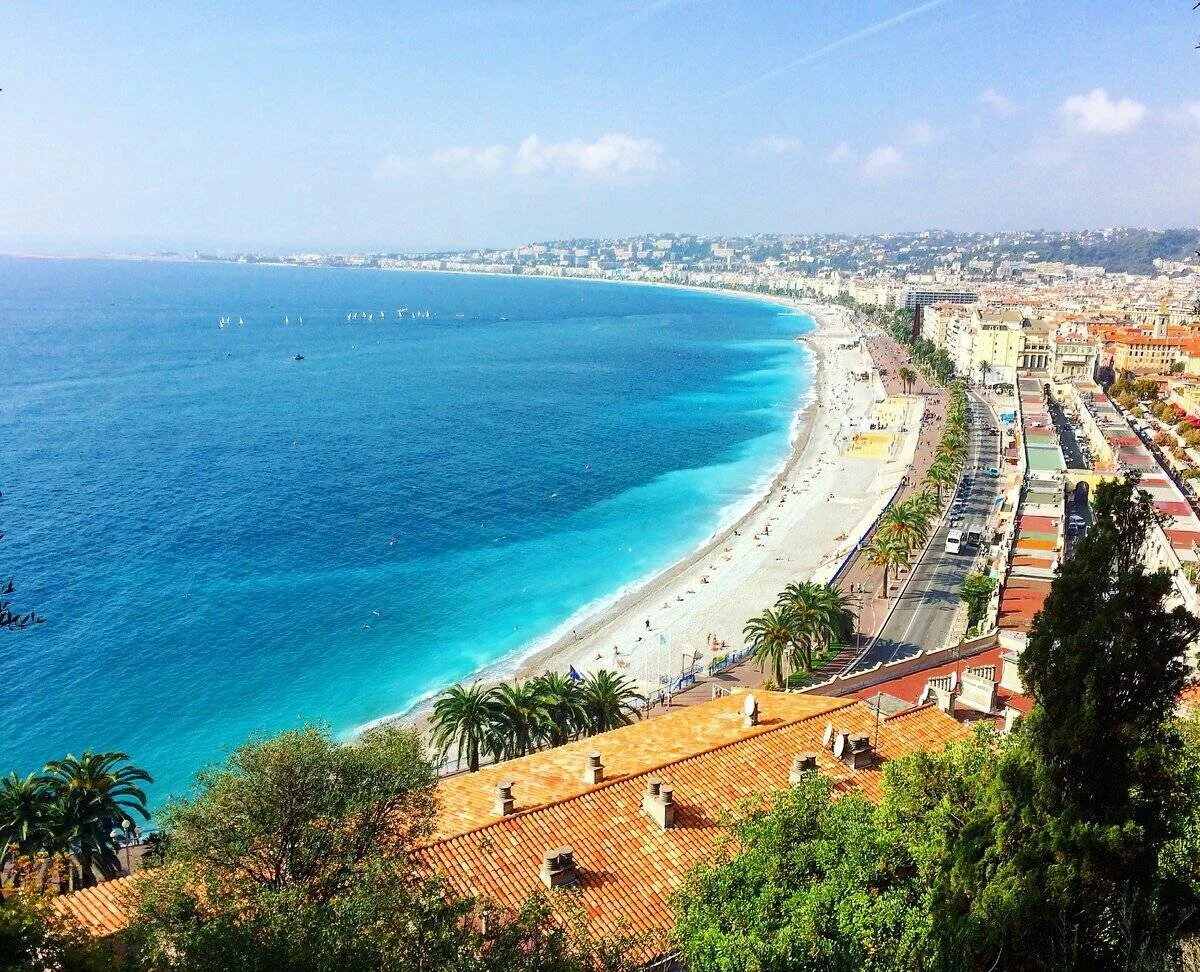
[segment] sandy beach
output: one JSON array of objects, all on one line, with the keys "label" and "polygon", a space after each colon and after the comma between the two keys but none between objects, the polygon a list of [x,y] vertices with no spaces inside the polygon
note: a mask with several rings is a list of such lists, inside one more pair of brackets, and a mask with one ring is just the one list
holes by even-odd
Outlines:
[{"label": "sandy beach", "polygon": [[786,584],[809,579],[827,581],[879,512],[912,461],[923,403],[915,399],[889,403],[895,416],[885,435],[867,437],[893,442],[848,451],[857,433],[866,432],[878,417],[884,395],[878,379],[854,380],[873,365],[865,350],[858,346],[859,332],[843,309],[798,302],[794,304],[817,320],[817,329],[804,338],[816,358],[815,400],[804,409],[791,456],[766,495],[735,523],[714,537],[696,553],[640,586],[600,613],[524,660],[518,674],[524,678],[547,670],[587,672],[613,668],[635,681],[644,693],[656,692],[693,665],[702,666],[743,645],[742,629],[749,618],[770,607]]}]

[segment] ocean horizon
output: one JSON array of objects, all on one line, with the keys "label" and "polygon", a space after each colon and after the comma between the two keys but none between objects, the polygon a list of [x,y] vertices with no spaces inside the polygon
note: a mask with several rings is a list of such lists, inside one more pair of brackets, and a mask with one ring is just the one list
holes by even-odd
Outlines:
[{"label": "ocean horizon", "polygon": [[777,303],[681,289],[560,279],[228,264],[0,258],[0,338],[7,378],[0,414],[6,445],[0,464],[0,574],[17,584],[14,606],[46,616],[45,625],[7,636],[0,656],[2,771],[29,772],[69,751],[119,748],[156,776],[151,803],[186,792],[194,773],[255,734],[319,721],[345,737],[483,669],[511,669],[534,648],[692,551],[759,496],[788,455],[796,412],[812,390],[811,358],[796,336],[811,329],[811,318]]}]

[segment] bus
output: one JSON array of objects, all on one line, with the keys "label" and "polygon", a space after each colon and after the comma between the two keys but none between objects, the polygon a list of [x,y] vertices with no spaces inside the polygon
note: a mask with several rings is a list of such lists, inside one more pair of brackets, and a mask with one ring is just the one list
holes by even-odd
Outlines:
[{"label": "bus", "polygon": [[949,554],[957,554],[961,552],[962,542],[962,530],[958,528],[954,528],[948,531],[945,544],[945,552]]}]

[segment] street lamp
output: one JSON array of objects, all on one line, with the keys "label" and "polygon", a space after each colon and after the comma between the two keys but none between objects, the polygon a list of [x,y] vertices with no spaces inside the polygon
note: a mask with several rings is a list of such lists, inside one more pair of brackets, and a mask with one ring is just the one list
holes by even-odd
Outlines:
[{"label": "street lamp", "polygon": [[127,818],[122,820],[121,825],[124,835],[125,858],[126,866],[126,874],[130,874],[130,852],[129,848],[130,842],[130,832],[133,828],[132,822]]}]

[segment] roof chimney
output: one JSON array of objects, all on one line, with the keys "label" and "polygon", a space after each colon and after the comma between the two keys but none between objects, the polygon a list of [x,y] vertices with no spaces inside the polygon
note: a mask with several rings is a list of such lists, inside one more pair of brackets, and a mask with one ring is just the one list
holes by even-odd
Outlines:
[{"label": "roof chimney", "polygon": [[789,784],[796,785],[808,774],[817,771],[817,757],[815,753],[808,752],[795,755],[789,774]]},{"label": "roof chimney", "polygon": [[551,889],[576,885],[579,881],[579,873],[573,857],[573,848],[566,846],[545,851],[539,875],[546,887]]},{"label": "roof chimney", "polygon": [[601,753],[594,751],[587,753],[587,759],[583,775],[584,782],[588,785],[596,785],[602,782],[604,778],[604,768],[601,762]]},{"label": "roof chimney", "polygon": [[673,789],[668,786],[663,786],[660,779],[651,776],[647,781],[646,789],[642,803],[643,810],[663,829],[670,829],[674,824],[675,808],[673,798]]},{"label": "roof chimney", "polygon": [[513,783],[509,781],[503,781],[496,784],[494,802],[494,813],[498,816],[507,816],[513,813],[515,804],[512,792]]},{"label": "roof chimney", "polygon": [[752,694],[748,694],[745,698],[743,705],[744,721],[744,727],[749,728],[757,726],[759,718],[759,707],[757,698]]},{"label": "roof chimney", "polygon": [[842,758],[852,770],[857,770],[869,768],[874,765],[874,755],[869,736],[865,734],[856,734],[849,736],[847,745],[842,754]]}]

